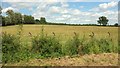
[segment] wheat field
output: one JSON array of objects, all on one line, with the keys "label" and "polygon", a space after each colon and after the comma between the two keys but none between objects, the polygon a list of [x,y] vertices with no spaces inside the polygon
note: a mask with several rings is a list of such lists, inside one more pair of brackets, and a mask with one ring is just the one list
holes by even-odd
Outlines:
[{"label": "wheat field", "polygon": [[[84,37],[89,38],[89,35],[93,33],[91,32],[94,32],[96,38],[105,38],[109,37],[108,31],[110,33],[110,37],[117,43],[118,37],[118,27],[111,27],[97,26],[73,26],[59,25],[23,25],[23,29],[22,34],[24,35],[21,35],[25,38],[27,37],[28,39],[29,35],[29,32],[34,36],[40,33],[41,31],[42,26],[44,26],[44,32],[48,35],[53,35],[52,33],[54,32],[56,35],[57,36],[64,41],[64,40],[68,40],[67,39],[72,37],[74,34],[74,32],[78,33],[80,37],[86,36]],[[5,32],[13,34],[17,34],[19,27],[18,29],[18,25],[14,26],[12,26],[0,27],[1,29],[2,27],[2,32]]]},{"label": "wheat field", "polygon": [[[74,32],[78,33],[80,38],[82,38],[84,36],[88,39],[92,39],[88,36],[92,34],[92,32],[94,33],[94,37],[98,39],[101,38],[110,38],[112,39],[114,44],[117,45],[118,45],[118,27],[113,27],[97,26],[73,26],[59,25],[23,25],[22,36],[22,41],[25,42],[30,42],[30,41],[30,37],[31,39],[30,32],[32,36],[39,35],[37,34],[41,33],[42,26],[44,27],[44,32],[48,35],[53,35],[53,31],[57,37],[60,38],[61,41],[64,42],[69,39],[73,37],[74,36]],[[105,54],[107,55],[102,54],[100,55],[98,54],[99,59],[95,59],[95,58],[97,55],[92,56],[92,59],[91,56],[92,55],[87,55],[87,57],[85,60],[85,56],[81,56],[72,58],[67,58],[61,57],[61,59],[57,60],[55,60],[59,58],[47,59],[32,59],[28,62],[27,63],[23,61],[24,62],[21,62],[13,64],[12,65],[12,66],[15,65],[15,66],[18,65],[28,65],[29,67],[29,64],[34,66],[35,65],[40,66],[38,65],[42,66],[46,66],[44,65],[50,66],[48,65],[57,66],[55,65],[60,66],[70,65],[70,66],[72,65],[70,64],[78,66],[79,65],[111,65],[109,66],[113,65],[117,65],[117,63],[118,55],[113,53],[109,54]],[[14,25],[16,26],[12,26],[0,27],[2,30],[2,32],[6,32],[11,34],[15,34],[16,35],[18,33],[19,29],[19,25]],[[61,62],[65,62],[63,61],[67,62],[67,64],[60,64]],[[77,59],[80,61],[75,61]],[[11,64],[5,64],[7,65],[11,65]],[[46,61],[49,61],[47,64]],[[94,58],[94,62],[92,61]],[[112,64],[113,59],[114,61]],[[73,63],[68,63],[70,62],[71,62]],[[88,59],[90,59],[91,57],[91,60]],[[110,32],[110,36],[109,34]],[[32,43],[28,43],[30,44]],[[102,55],[104,56],[101,56]],[[108,57],[109,56],[111,57]],[[107,58],[109,59],[106,59]]]}]

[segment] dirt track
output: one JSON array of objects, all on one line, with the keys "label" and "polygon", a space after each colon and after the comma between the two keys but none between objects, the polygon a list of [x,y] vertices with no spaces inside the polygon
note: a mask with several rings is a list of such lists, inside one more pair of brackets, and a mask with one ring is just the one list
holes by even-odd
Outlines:
[{"label": "dirt track", "polygon": [[116,66],[118,63],[118,54],[109,53],[105,53],[103,54],[94,55],[96,54],[89,55],[79,56],[70,57],[68,56],[57,58],[42,59],[31,59],[30,61],[26,62],[21,62],[13,64],[4,64],[8,66],[10,65],[11,66],[102,66],[100,65],[105,66]]}]

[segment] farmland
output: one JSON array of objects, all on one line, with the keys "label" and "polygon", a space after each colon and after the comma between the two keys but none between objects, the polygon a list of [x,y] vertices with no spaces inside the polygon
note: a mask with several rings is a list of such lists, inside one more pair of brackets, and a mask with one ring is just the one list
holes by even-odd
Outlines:
[{"label": "farmland", "polygon": [[[65,44],[67,40],[71,39],[74,35],[74,32],[78,34],[79,36],[79,38],[83,38],[84,36],[85,40],[85,41],[90,40],[91,40],[90,34],[91,36],[92,32],[94,33],[94,37],[97,39],[99,39],[103,38],[108,39],[108,38],[112,39],[112,45],[113,43],[116,47],[118,44],[118,27],[113,27],[97,26],[72,26],[58,25],[23,25],[21,38],[22,40],[22,44],[25,44],[29,46],[26,48],[30,49],[32,48],[32,44],[31,39],[33,36],[38,36],[36,35],[41,34],[42,26],[43,26],[45,35],[53,36],[53,31],[58,39],[59,37],[60,42],[63,46]],[[79,55],[72,58],[69,58],[69,55],[66,59],[66,56],[64,56],[60,58],[53,58],[43,59],[37,58],[39,59],[33,58],[28,61],[29,62],[22,61],[18,63],[10,64],[7,65],[29,65],[29,64],[34,66],[35,65],[39,66],[38,65],[42,66],[47,65],[47,66],[51,65],[49,66],[54,66],[58,65],[59,66],[74,65],[78,66],[81,65],[95,65],[93,64],[100,65],[117,65],[117,61],[118,57],[116,53],[110,53],[106,54],[102,53],[103,54],[96,54],[95,56],[95,54],[79,56]],[[17,34],[19,30],[19,25],[15,25],[17,26],[12,26],[0,27],[1,29],[2,27],[2,32],[5,32],[9,33],[13,35],[17,35]],[[59,65],[60,64],[58,63],[63,62],[65,61],[68,63],[64,64],[64,63]],[[96,59],[96,57],[99,57],[99,59]],[[50,61],[46,63],[45,61]],[[114,61],[112,64],[113,59]],[[110,35],[108,33],[109,31]],[[95,59],[94,60],[94,61],[91,60]],[[78,60],[80,61],[75,61]],[[100,44],[102,44],[101,42]],[[107,58],[109,59],[106,59]],[[22,64],[23,63],[25,64]],[[33,64],[34,63],[36,64]]]},{"label": "farmland", "polygon": [[[55,33],[57,37],[59,37],[62,42],[65,42],[67,39],[72,38],[73,34],[74,36],[74,32],[78,33],[80,36],[81,39],[84,35],[88,40],[90,38],[89,35],[92,34],[93,31],[95,35],[95,37],[99,39],[100,38],[109,38],[109,36],[108,31],[110,34],[110,39],[111,37],[116,45],[117,45],[118,41],[118,27],[109,27],[99,26],[101,27],[97,26],[68,26],[60,25],[62,26],[58,25],[24,25],[23,27],[22,34],[23,40],[30,42],[29,41],[29,37],[30,39],[29,32],[34,36],[37,35],[41,32],[41,27],[44,26],[44,32],[48,35],[53,35],[52,33],[54,32]],[[17,34],[18,30],[19,30],[18,25],[14,26],[0,27],[2,28],[2,32],[6,32],[12,34]]]},{"label": "farmland", "polygon": [[[66,40],[66,36],[68,38],[74,35],[74,32],[78,33],[80,36],[84,36],[85,35],[88,39],[89,37],[89,33],[90,35],[92,31],[93,32],[95,33],[95,37],[99,38],[102,37],[108,37],[108,32],[110,32],[111,36],[114,40],[118,40],[118,27],[109,27],[99,26],[101,27],[97,26],[67,26],[61,25],[63,26],[55,25],[44,25],[44,32],[49,35],[53,35],[52,34],[53,31],[56,35],[61,37],[63,41],[65,38]],[[23,33],[22,31],[23,36],[28,37],[29,33],[30,31],[32,35],[38,35],[36,34],[40,33],[42,25],[24,25],[23,28]],[[18,29],[18,24],[17,26],[13,26],[1,27],[2,28],[2,32],[8,32],[6,33],[16,34]]]}]

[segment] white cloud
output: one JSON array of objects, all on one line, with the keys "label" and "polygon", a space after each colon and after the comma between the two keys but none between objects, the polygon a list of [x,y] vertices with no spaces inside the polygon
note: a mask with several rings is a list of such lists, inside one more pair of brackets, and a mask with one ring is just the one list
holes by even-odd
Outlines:
[{"label": "white cloud", "polygon": [[62,15],[63,18],[70,18],[72,16],[70,15]]},{"label": "white cloud", "polygon": [[55,6],[53,6],[48,10],[52,13],[60,13],[60,9],[62,8]]},{"label": "white cloud", "polygon": [[80,15],[81,12],[79,11],[81,10],[75,9],[72,11],[72,14],[76,15]]},{"label": "white cloud", "polygon": [[1,2],[34,2],[34,0],[4,0]]},{"label": "white cloud", "polygon": [[[107,2],[114,1],[112,0],[2,0],[2,2]],[[115,1],[120,1],[118,0],[114,0]]]},{"label": "white cloud", "polygon": [[68,2],[61,2],[61,7],[68,7],[70,6],[66,3]]},{"label": "white cloud", "polygon": [[99,13],[94,13],[90,16],[94,17],[98,17],[102,15]]},{"label": "white cloud", "polygon": [[8,3],[12,6],[11,7],[19,9],[21,9],[25,8],[30,9],[34,6],[38,6],[40,4],[36,2],[32,3],[33,2],[10,2]]},{"label": "white cloud", "polygon": [[104,14],[109,15],[115,15],[113,14],[117,15],[117,11],[112,11],[108,10],[108,11],[103,12]]},{"label": "white cloud", "polygon": [[114,8],[117,7],[118,3],[119,2],[112,1],[111,2],[99,4],[98,7],[95,7],[89,10],[90,11],[102,12],[100,11],[104,12],[106,11],[110,8]]},{"label": "white cloud", "polygon": [[64,9],[60,12],[63,14],[66,14],[70,12],[66,9]]},{"label": "white cloud", "polygon": [[58,17],[60,18],[56,18],[56,20],[60,20],[60,21],[65,19],[62,17]]},{"label": "white cloud", "polygon": [[102,9],[106,9],[111,8],[117,6],[118,2],[115,2],[113,1],[109,3],[104,3],[99,5],[100,8]]},{"label": "white cloud", "polygon": [[66,0],[2,0],[2,2],[50,2],[48,3],[57,2],[66,2]]},{"label": "white cloud", "polygon": [[11,7],[6,8],[2,9],[2,13],[4,13],[8,11],[8,10],[12,10],[15,11],[15,9]]},{"label": "white cloud", "polygon": [[83,20],[86,22],[90,22],[92,20]]},{"label": "white cloud", "polygon": [[[101,12],[100,13],[100,9],[96,12],[97,11],[91,11],[93,12],[89,11],[82,11],[78,8],[79,9],[75,8],[68,8],[67,6],[63,6],[63,4],[68,4],[70,6],[68,3],[59,3],[59,6],[57,2],[53,2],[55,3],[53,4],[45,3],[41,2],[41,4],[40,2],[36,10],[34,10],[33,16],[36,18],[41,19],[39,18],[43,16],[46,17],[47,21],[50,22],[56,22],[69,23],[86,24],[84,23],[91,24],[89,23],[93,24],[97,23],[97,19],[101,16],[105,16],[109,19],[109,23],[111,24],[115,22],[116,24],[117,20],[117,12],[112,10],[111,11],[107,9],[105,10],[107,11]],[[99,5],[97,6],[100,8]],[[78,7],[80,7],[79,5]],[[57,3],[57,6],[56,4]]]}]

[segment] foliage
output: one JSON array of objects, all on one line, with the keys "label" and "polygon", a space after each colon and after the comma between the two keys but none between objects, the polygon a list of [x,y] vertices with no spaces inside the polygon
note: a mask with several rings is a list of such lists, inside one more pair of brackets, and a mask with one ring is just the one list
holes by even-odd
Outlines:
[{"label": "foliage", "polygon": [[30,16],[28,15],[24,15],[24,24],[34,24],[35,23],[34,20],[34,16],[33,18],[30,14]]},{"label": "foliage", "polygon": [[42,24],[46,24],[47,23],[45,18],[43,17],[40,18],[40,23]]},{"label": "foliage", "polygon": [[25,60],[23,61],[28,60],[30,60],[28,59],[32,57],[30,50],[26,47],[21,46],[26,44],[21,44],[21,39],[22,25],[19,26],[20,32],[19,30],[17,35],[19,36],[9,34],[5,32],[5,33],[2,34],[2,50],[3,54],[2,59],[3,63],[7,63],[11,62],[9,63],[14,62],[18,62],[22,60]]},{"label": "foliage", "polygon": [[47,57],[53,57],[58,55],[61,54],[61,45],[58,39],[56,38],[54,37],[56,36],[49,36],[45,35],[43,31],[44,31],[42,28],[41,32],[42,30],[41,34],[42,35],[40,35],[33,37],[32,42],[32,51],[36,53],[38,53],[42,56]]},{"label": "foliage", "polygon": [[104,27],[105,26],[107,25],[109,20],[104,16],[99,17],[99,20],[96,22],[99,22],[97,23],[101,25],[101,23]]},{"label": "foliage", "polygon": [[2,7],[0,5],[0,15],[2,12]]},{"label": "foliage", "polygon": [[68,55],[73,55],[78,54],[78,48],[80,45],[79,35],[75,33],[75,35],[72,40],[68,40],[63,48],[63,54]]},{"label": "foliage", "polygon": [[35,19],[35,22],[36,24],[41,22],[40,21],[39,19]]},{"label": "foliage", "polygon": [[95,39],[97,38],[93,38],[89,40],[88,41],[83,47],[83,51],[81,51],[85,53],[83,54],[93,54],[106,53],[113,53],[111,52],[117,53],[118,51],[117,52],[118,48],[117,46],[113,44],[113,42],[110,38],[106,39],[108,38]]},{"label": "foliage", "polygon": [[115,23],[114,26],[118,26],[118,23]]},{"label": "foliage", "polygon": [[22,22],[22,17],[21,13],[15,13],[16,24],[21,24]]},{"label": "foliage", "polygon": [[19,39],[15,36],[10,34],[4,33],[2,37],[2,48],[3,56],[3,60],[1,61],[6,62],[16,61],[18,58],[19,57],[15,56],[16,53],[20,51],[20,46]]},{"label": "foliage", "polygon": [[89,34],[90,38],[86,38],[85,35],[83,37],[79,37],[79,34],[78,34],[74,32],[74,36],[70,39],[66,40],[65,44],[61,43],[60,39],[58,39],[58,38],[54,32],[53,31],[53,35],[49,35],[45,34],[43,25],[41,31],[37,36],[32,36],[31,42],[30,45],[32,45],[31,49],[29,45],[24,43],[26,43],[26,41],[22,43],[22,37],[21,39],[23,29],[23,25],[21,25],[23,24],[19,25],[17,36],[16,35],[6,34],[8,33],[3,33],[2,39],[2,43],[3,47],[2,46],[3,54],[3,61],[4,63],[21,61],[22,60],[29,60],[31,58],[41,58],[54,57],[58,57],[66,55],[71,56],[76,55],[80,54],[79,55],[91,54],[108,53],[118,53],[118,51],[119,47],[116,45],[114,45],[114,43],[111,37],[110,38],[110,34],[108,38],[97,38],[95,37],[93,31],[92,34],[94,35],[90,35]]},{"label": "foliage", "polygon": [[15,12],[12,10],[8,10],[6,13],[7,16],[5,17],[6,16],[2,16],[2,26],[13,25],[22,24],[20,23],[29,24],[34,24],[35,22],[34,21],[34,17],[33,17],[30,15],[22,15],[21,13]]}]

